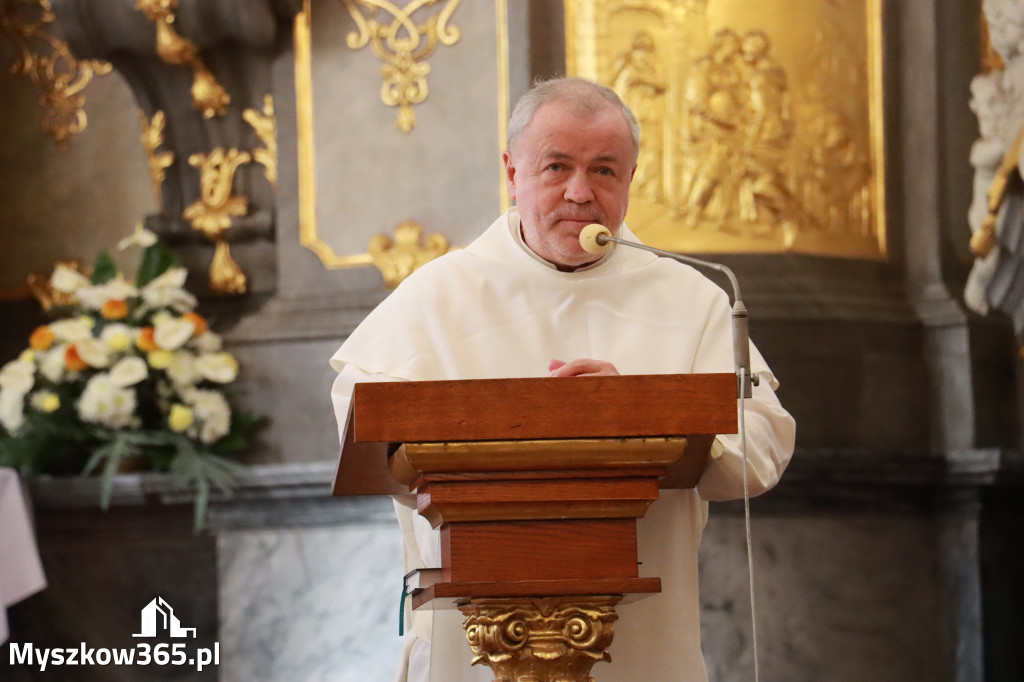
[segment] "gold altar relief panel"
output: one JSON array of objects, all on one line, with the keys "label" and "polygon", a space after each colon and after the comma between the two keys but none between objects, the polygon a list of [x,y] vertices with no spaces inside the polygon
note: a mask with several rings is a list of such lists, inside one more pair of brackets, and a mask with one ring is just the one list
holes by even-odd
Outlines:
[{"label": "gold altar relief panel", "polygon": [[627,222],[645,243],[678,252],[789,252],[859,258],[885,257],[884,193],[881,88],[881,35],[880,0],[863,0],[838,3],[774,0],[755,3],[739,0],[566,0],[567,72],[596,79],[614,88],[635,113],[643,131]]}]

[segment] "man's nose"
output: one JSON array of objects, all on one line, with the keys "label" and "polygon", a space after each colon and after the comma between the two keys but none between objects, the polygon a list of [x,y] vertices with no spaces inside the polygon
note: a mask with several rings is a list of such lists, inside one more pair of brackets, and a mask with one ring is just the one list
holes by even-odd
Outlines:
[{"label": "man's nose", "polygon": [[577,172],[571,174],[567,182],[564,194],[564,198],[568,201],[581,204],[586,203],[594,199],[594,193],[590,184],[590,180],[586,172]]}]

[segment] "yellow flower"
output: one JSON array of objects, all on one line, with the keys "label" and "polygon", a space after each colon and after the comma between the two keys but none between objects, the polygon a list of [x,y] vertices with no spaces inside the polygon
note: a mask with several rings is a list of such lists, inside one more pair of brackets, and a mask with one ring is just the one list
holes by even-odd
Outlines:
[{"label": "yellow flower", "polygon": [[48,350],[52,345],[55,339],[55,336],[48,326],[40,326],[31,334],[29,344],[33,349],[43,351]]},{"label": "yellow flower", "polygon": [[173,359],[173,353],[163,350],[155,350],[147,353],[147,361],[149,365],[155,369],[162,370],[170,366]]},{"label": "yellow flower", "polygon": [[124,331],[116,331],[109,334],[104,334],[104,339],[108,347],[115,352],[123,352],[129,349],[132,344],[132,340],[130,334]]},{"label": "yellow flower", "polygon": [[39,391],[32,395],[30,404],[38,410],[47,413],[51,413],[57,410],[60,406],[60,399],[55,393],[48,391]]},{"label": "yellow flower", "polygon": [[176,402],[171,408],[168,418],[168,424],[171,430],[180,433],[185,431],[193,424],[194,418],[193,410],[187,406]]},{"label": "yellow flower", "polygon": [[35,351],[31,349],[26,349],[19,355],[18,359],[23,362],[28,363],[34,363],[36,355]]},{"label": "yellow flower", "polygon": [[89,329],[93,329],[96,323],[95,319],[88,315],[80,315],[77,319]]}]

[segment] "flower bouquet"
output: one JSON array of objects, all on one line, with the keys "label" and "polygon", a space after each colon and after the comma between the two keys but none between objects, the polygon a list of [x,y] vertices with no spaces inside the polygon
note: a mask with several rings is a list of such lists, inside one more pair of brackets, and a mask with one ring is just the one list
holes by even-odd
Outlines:
[{"label": "flower bouquet", "polygon": [[134,244],[144,248],[135,282],[125,279],[107,251],[99,255],[89,277],[64,264],[57,265],[48,284],[54,298],[48,311],[58,319],[33,331],[26,351],[0,369],[0,465],[13,467],[25,475],[91,473],[102,467],[101,507],[108,507],[115,475],[124,468],[169,472],[174,485],[195,487],[195,527],[201,528],[212,486],[229,493],[240,465],[229,456],[245,448],[261,417],[232,411],[225,389],[237,379],[239,367],[235,357],[222,349],[221,339],[194,310],[197,300],[183,288],[187,273],[170,250],[151,233],[141,228],[118,246],[122,249]]}]

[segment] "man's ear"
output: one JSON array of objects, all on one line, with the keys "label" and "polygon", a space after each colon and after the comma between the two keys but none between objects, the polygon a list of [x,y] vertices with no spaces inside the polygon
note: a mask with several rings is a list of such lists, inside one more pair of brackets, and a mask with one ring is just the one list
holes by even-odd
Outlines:
[{"label": "man's ear", "polygon": [[507,188],[510,200],[515,200],[515,175],[516,169],[510,152],[506,150],[502,155],[502,159],[504,164]]}]

